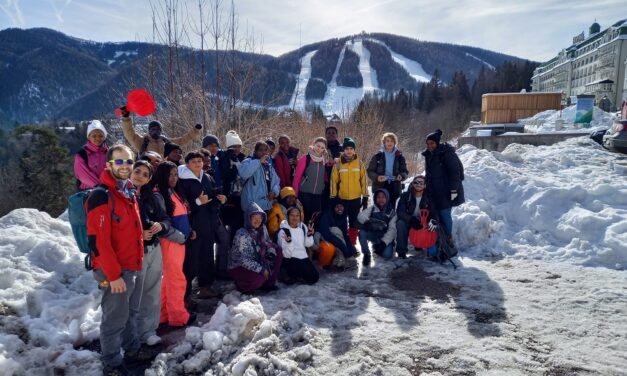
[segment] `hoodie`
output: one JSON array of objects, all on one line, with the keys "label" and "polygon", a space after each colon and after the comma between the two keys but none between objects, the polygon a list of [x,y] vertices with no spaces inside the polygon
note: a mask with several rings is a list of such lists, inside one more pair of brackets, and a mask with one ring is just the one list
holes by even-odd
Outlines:
[{"label": "hoodie", "polygon": [[[388,225],[387,230],[382,235],[382,240],[387,246],[396,239],[396,222],[397,218],[396,213],[390,202],[389,193],[386,189],[376,189],[373,194],[373,199],[375,203],[373,206],[367,208],[359,213],[357,218],[359,223],[363,225],[372,218],[385,221]],[[376,197],[379,192],[383,192],[386,198],[386,203],[381,207],[377,206],[376,201]]]},{"label": "hoodie", "polygon": [[[220,187],[216,185],[212,178],[204,172],[198,178],[186,165],[178,166],[179,181],[178,182],[179,191],[184,197],[189,204],[190,210],[190,219],[192,227],[199,236],[206,236],[210,234],[214,226],[221,224],[219,214],[221,203],[216,199],[216,195],[221,191]],[[210,201],[202,206],[198,198],[202,192],[209,196]]]},{"label": "hoodie", "polygon": [[[299,222],[298,227],[294,228],[290,226],[287,220],[283,220],[280,225],[280,229],[278,233],[278,243],[282,250],[284,258],[306,259],[309,257],[306,250],[306,247],[312,247],[314,242],[313,236],[306,236],[307,232],[307,229],[303,223]],[[286,238],[286,230],[289,231],[291,241],[288,242]]]},{"label": "hoodie", "polygon": [[[342,252],[345,257],[352,257],[356,252],[356,250],[352,244],[347,232],[348,228],[348,221],[346,211],[346,209],[342,215],[337,215],[334,209],[336,205],[342,201],[337,198],[331,198],[330,200],[328,209],[324,212],[320,218],[319,223],[316,230],[321,234],[324,240],[331,243]],[[330,231],[334,226],[340,229],[342,233],[342,238],[337,237]]]}]

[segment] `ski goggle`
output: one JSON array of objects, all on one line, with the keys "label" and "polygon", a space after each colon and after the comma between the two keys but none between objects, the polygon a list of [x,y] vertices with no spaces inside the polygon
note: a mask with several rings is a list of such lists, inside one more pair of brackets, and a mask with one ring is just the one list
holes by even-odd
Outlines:
[{"label": "ski goggle", "polygon": [[109,163],[117,165],[122,165],[126,163],[128,165],[132,165],[134,164],[134,160],[132,159],[125,159],[127,160],[121,159],[117,159],[113,160],[109,160]]}]

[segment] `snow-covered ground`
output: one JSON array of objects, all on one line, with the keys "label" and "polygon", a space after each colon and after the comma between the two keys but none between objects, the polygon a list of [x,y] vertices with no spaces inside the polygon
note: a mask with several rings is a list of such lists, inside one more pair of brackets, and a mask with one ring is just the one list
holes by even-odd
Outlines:
[{"label": "snow-covered ground", "polygon": [[421,64],[415,61],[393,51],[388,45],[381,41],[376,39],[368,38],[368,40],[372,42],[377,43],[383,46],[389,51],[391,55],[393,60],[404,68],[412,78],[413,78],[418,82],[428,82],[431,80],[431,76],[424,70]]},{"label": "snow-covered ground", "polygon": [[[221,285],[226,294],[212,318],[198,327],[189,327],[181,341],[160,354],[146,374],[153,375],[188,373],[211,375],[469,375],[480,374],[509,375],[625,374],[627,359],[627,177],[614,173],[610,166],[617,157],[584,137],[542,147],[511,145],[501,154],[464,146],[458,152],[464,164],[467,202],[454,210],[456,242],[461,251],[457,269],[433,263],[412,252],[408,260],[376,261],[372,269],[324,274],[315,286],[282,286],[280,290],[253,298],[233,292],[230,284]],[[84,269],[66,218],[55,219],[33,209],[18,209],[0,220],[0,374],[46,375],[50,374],[93,375],[101,370],[96,352],[74,349],[74,345],[97,338],[100,315],[95,281]]]},{"label": "snow-covered ground", "polygon": [[[583,129],[590,132],[595,130],[608,129],[613,123],[616,118],[614,114],[606,112],[595,106],[593,109],[593,117],[592,121],[587,128],[582,128],[582,124],[574,124],[576,112],[576,104],[563,109],[561,112],[557,110],[549,110],[541,112],[529,118],[520,119],[519,122],[525,125],[525,133],[542,133],[565,132],[570,132]],[[561,129],[556,129],[556,122],[561,119],[564,123]]]},{"label": "snow-covered ground", "polygon": [[493,70],[497,69],[491,64],[469,53],[465,53],[465,55],[474,59],[482,63],[487,67],[492,70]]}]

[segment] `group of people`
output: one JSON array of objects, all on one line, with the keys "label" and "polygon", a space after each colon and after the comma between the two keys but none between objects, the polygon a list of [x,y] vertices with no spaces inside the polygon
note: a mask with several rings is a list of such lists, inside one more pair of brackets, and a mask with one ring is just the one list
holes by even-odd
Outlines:
[{"label": "group of people", "polygon": [[[356,141],[346,136],[340,144],[336,126],[327,126],[324,137],[315,138],[305,153],[294,147],[288,135],[278,137],[278,151],[273,140],[258,141],[249,157],[242,153],[242,141],[235,131],[226,132],[224,150],[217,136],[209,135],[202,138],[202,148],[183,154],[182,148],[200,137],[202,126],[198,124],[183,137],[171,140],[163,135],[161,122],[150,122],[146,136],[136,132],[130,117],[124,116],[122,126],[126,139],[139,154],[122,144],[106,146],[107,129],[96,119],[88,125],[86,145],[76,154],[74,166],[79,190],[93,189],[86,203],[88,236],[95,278],[104,291],[102,299],[101,347],[105,374],[123,374],[124,364],[151,356],[141,345],[156,345],[161,341],[156,332],[159,326],[183,327],[196,321],[193,298],[203,299],[218,296],[212,285],[216,279],[232,279],[240,292],[276,289],[276,281],[313,284],[319,280],[319,269],[314,262],[327,269],[340,270],[356,267],[359,253],[355,246],[359,240],[364,268],[372,264],[372,251],[385,259],[394,257],[407,258],[409,231],[427,227],[431,232],[442,226],[452,246],[451,207],[463,202],[463,170],[452,146],[440,142],[442,134],[439,130],[427,136],[425,153],[426,173],[413,178],[408,189],[403,192],[403,183],[408,177],[407,164],[394,133],[385,133],[381,139],[381,147],[366,166],[358,157]],[[369,179],[372,184],[373,203],[369,206]],[[425,209],[428,213],[428,225],[420,218]],[[192,283],[195,279],[199,289],[192,295]]]}]

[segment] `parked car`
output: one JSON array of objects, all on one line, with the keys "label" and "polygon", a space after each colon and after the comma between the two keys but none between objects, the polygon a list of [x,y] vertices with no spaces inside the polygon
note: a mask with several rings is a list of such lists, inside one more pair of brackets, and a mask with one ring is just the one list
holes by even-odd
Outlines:
[{"label": "parked car", "polygon": [[610,150],[611,150],[627,154],[627,120],[616,120],[613,125],[606,133],[603,137],[603,146]]}]

